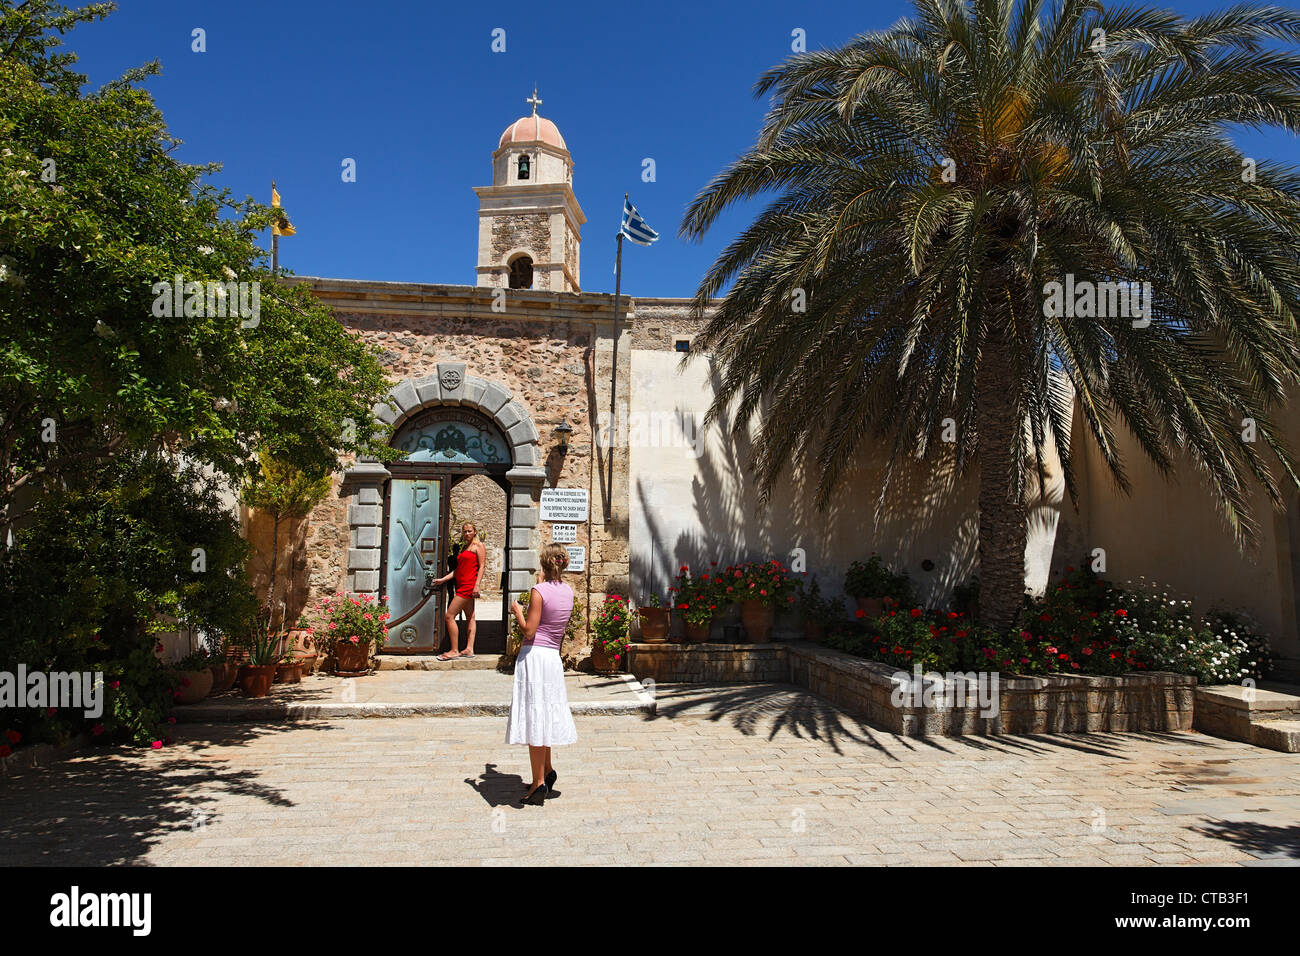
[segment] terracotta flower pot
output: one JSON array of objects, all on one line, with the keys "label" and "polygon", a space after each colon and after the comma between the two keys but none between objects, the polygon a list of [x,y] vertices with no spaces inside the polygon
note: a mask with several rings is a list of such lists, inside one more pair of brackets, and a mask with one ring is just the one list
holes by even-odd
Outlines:
[{"label": "terracotta flower pot", "polygon": [[181,695],[175,698],[175,703],[187,705],[199,702],[211,693],[213,686],[213,675],[210,668],[206,668],[200,671],[175,671],[178,682],[176,689]]},{"label": "terracotta flower pot", "polygon": [[215,665],[211,669],[213,676],[212,693],[219,693],[227,691],[233,687],[238,675],[238,665],[229,662]]},{"label": "terracotta flower pot", "polygon": [[607,674],[618,673],[621,669],[621,661],[614,661],[613,656],[597,645],[593,644],[591,653],[593,669],[596,673]]},{"label": "terracotta flower pot", "polygon": [[293,663],[284,663],[278,664],[276,668],[275,682],[285,684],[296,684],[301,682],[303,670],[303,665],[296,661]]},{"label": "terracotta flower pot", "polygon": [[253,698],[265,697],[269,692],[275,676],[276,664],[268,665],[244,665],[240,679],[240,686],[245,696]]},{"label": "terracotta flower pot", "polygon": [[685,643],[704,643],[708,641],[711,627],[711,621],[703,624],[694,624],[687,622],[685,625]]},{"label": "terracotta flower pot", "polygon": [[644,642],[657,644],[666,642],[670,624],[670,613],[667,608],[657,607],[645,607],[637,609],[641,625],[641,637]]},{"label": "terracotta flower pot", "polygon": [[884,600],[880,598],[857,597],[856,600],[857,609],[863,612],[865,618],[873,620],[881,616],[884,610]]},{"label": "terracotta flower pot", "polygon": [[335,673],[355,676],[369,672],[370,647],[368,643],[353,644],[347,641],[339,641],[334,644]]},{"label": "terracotta flower pot", "polygon": [[805,639],[814,642],[821,642],[825,635],[825,628],[823,624],[815,621],[805,621],[803,627],[803,634]]},{"label": "terracotta flower pot", "polygon": [[764,643],[770,640],[775,617],[774,607],[765,604],[759,600],[750,599],[741,602],[741,618],[745,630],[746,640],[751,643]]}]

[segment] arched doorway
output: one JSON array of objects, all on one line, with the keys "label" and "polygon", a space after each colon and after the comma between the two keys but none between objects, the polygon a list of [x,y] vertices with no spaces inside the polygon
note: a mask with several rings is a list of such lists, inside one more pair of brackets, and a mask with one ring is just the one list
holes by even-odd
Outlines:
[{"label": "arched doorway", "polygon": [[[407,454],[400,460],[390,463],[380,579],[392,615],[385,652],[430,654],[440,651],[443,641],[443,611],[453,592],[451,583],[435,587],[430,580],[446,573],[457,529],[452,523],[454,489],[468,478],[490,478],[506,494],[505,475],[513,464],[505,435],[492,419],[475,409],[438,403],[409,416],[395,432],[390,444]],[[504,647],[504,634],[479,633],[481,640]]]},{"label": "arched doorway", "polygon": [[499,541],[500,611],[480,621],[476,650],[493,653],[504,649],[506,609],[512,594],[531,585],[537,566],[538,502],[545,475],[538,448],[538,434],[526,409],[500,384],[466,375],[463,363],[439,363],[437,373],[401,383],[390,393],[388,404],[375,407],[376,418],[393,426],[392,445],[404,453],[402,459],[386,465],[371,461],[360,462],[345,474],[345,484],[356,496],[348,512],[351,530],[347,574],[349,591],[378,594],[388,600],[391,614],[386,654],[435,654],[444,640],[442,615],[448,593],[428,585],[428,579],[445,573],[452,534],[451,513],[458,494],[494,485],[505,499],[497,503],[505,518]]}]

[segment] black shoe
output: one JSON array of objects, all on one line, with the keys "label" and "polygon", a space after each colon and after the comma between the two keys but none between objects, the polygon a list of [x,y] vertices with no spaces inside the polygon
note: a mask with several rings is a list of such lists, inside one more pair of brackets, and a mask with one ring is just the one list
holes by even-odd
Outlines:
[{"label": "black shoe", "polygon": [[558,779],[558,775],[553,769],[545,775],[544,781],[548,791],[554,788],[555,783]]},{"label": "black shoe", "polygon": [[522,802],[526,804],[539,806],[543,805],[547,794],[547,787],[544,782],[532,790],[524,797]]}]

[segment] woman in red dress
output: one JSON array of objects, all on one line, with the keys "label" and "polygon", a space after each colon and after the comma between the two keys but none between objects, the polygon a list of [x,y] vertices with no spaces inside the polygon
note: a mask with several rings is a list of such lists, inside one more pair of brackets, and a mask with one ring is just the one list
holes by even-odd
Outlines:
[{"label": "woman in red dress", "polygon": [[[455,595],[447,606],[444,619],[451,646],[450,650],[438,656],[437,660],[446,661],[458,658],[473,658],[476,632],[475,599],[480,597],[479,585],[486,563],[486,549],[477,536],[476,528],[472,522],[466,522],[462,528],[462,537],[465,543],[457,558],[455,571],[433,581],[437,586],[455,578]],[[458,650],[459,634],[456,618],[463,609],[467,614],[467,630],[466,647],[463,653]]]}]

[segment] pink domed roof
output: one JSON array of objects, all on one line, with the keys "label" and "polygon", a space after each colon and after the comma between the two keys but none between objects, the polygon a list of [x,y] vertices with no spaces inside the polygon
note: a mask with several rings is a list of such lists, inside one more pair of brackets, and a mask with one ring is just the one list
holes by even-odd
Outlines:
[{"label": "pink domed roof", "polygon": [[532,115],[519,118],[501,134],[498,149],[511,143],[541,142],[567,151],[567,147],[555,124],[551,121],[536,115]]}]

